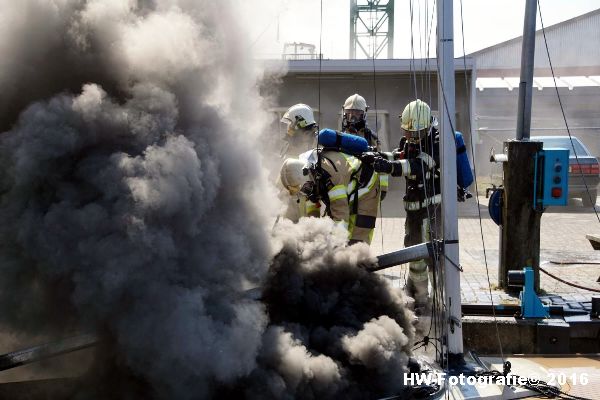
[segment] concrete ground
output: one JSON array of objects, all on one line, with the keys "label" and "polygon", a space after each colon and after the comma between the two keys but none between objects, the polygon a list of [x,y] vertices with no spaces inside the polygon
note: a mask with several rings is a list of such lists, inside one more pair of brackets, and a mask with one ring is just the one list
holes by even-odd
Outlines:
[{"label": "concrete ground", "polygon": [[[542,216],[540,246],[542,267],[551,273],[571,282],[600,290],[600,283],[596,282],[600,275],[600,251],[594,251],[585,236],[587,233],[600,234],[600,224],[592,208],[582,206],[581,200],[573,199],[567,207],[556,207],[548,209]],[[464,203],[459,203],[459,221],[460,263],[464,271],[461,277],[462,303],[490,303],[490,295],[489,288],[491,284],[494,303],[515,303],[519,300],[507,294],[502,290],[494,290],[498,280],[499,229],[489,216],[487,205],[488,200],[484,197],[479,197],[482,218],[481,223],[478,217],[477,202],[473,198]],[[394,190],[384,202],[383,209],[383,217],[378,219],[375,235],[371,246],[377,255],[402,248],[403,244],[405,213],[401,210],[401,190]],[[541,288],[549,294],[558,294],[568,301],[590,301],[593,292],[569,286],[541,273]],[[403,265],[380,272],[392,279],[394,285],[403,287],[408,267]],[[595,207],[600,215],[600,197]]]}]

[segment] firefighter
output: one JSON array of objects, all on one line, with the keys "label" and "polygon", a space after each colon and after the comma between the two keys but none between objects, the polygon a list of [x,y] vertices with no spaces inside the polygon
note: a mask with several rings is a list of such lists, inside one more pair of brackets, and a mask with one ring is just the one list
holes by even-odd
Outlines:
[{"label": "firefighter", "polygon": [[304,173],[305,162],[294,158],[287,158],[284,162],[280,170],[279,181],[285,190],[280,191],[282,202],[287,206],[282,216],[294,222],[298,222],[301,217],[310,216],[320,217],[320,204],[310,201],[301,190],[304,184],[309,178]]},{"label": "firefighter", "polygon": [[[378,137],[367,125],[366,116],[369,108],[364,98],[358,94],[354,94],[347,98],[343,106],[342,128],[342,132],[348,133],[360,136],[365,138],[370,146],[376,151],[381,151],[381,144]],[[382,200],[386,197],[388,186],[388,174],[380,174],[379,179],[380,179],[381,199]]]},{"label": "firefighter", "polygon": [[315,137],[318,127],[314,117],[313,110],[308,105],[300,103],[292,106],[286,111],[281,119],[282,122],[287,124],[287,131],[284,141],[284,145],[280,152],[281,157],[291,156],[292,157],[298,157],[298,155],[307,151],[314,147]]},{"label": "firefighter", "polygon": [[[278,186],[280,190],[280,198],[286,207],[283,216],[284,217],[296,222],[303,216],[319,216],[318,204],[307,201],[306,197],[300,191],[301,185],[310,178],[303,175],[303,167],[305,163],[296,158],[287,158],[283,163],[280,170]],[[287,124],[286,142],[281,155],[291,154],[297,157],[301,154],[312,148],[316,132],[318,128],[314,117],[313,110],[306,104],[299,103],[289,108],[284,114],[281,121]]]},{"label": "firefighter", "polygon": [[358,94],[354,94],[347,98],[343,106],[342,127],[342,132],[353,134],[363,137],[367,140],[368,144],[378,151],[380,150],[380,143],[377,136],[367,125],[366,116],[369,108],[364,98]]},{"label": "firefighter", "polygon": [[308,196],[314,203],[317,197],[325,204],[325,214],[330,217],[348,231],[349,244],[360,242],[371,243],[373,236],[380,199],[379,175],[373,169],[372,165],[368,163],[362,163],[360,159],[339,149],[325,149],[312,151],[316,157],[310,164],[309,170],[313,185],[309,191],[318,196]]},{"label": "firefighter", "polygon": [[[376,171],[394,176],[404,176],[406,181],[406,192],[403,201],[406,214],[404,246],[410,246],[441,238],[441,223],[440,212],[441,194],[440,189],[439,134],[431,115],[430,107],[424,102],[420,100],[415,100],[406,106],[401,116],[401,126],[403,133],[399,148],[394,152],[395,161],[390,161],[384,158],[376,158],[373,165]],[[415,299],[415,310],[421,310],[429,304],[428,283],[429,279],[428,266],[432,266],[432,259],[424,259],[409,263],[409,273],[405,289],[408,295]]]}]

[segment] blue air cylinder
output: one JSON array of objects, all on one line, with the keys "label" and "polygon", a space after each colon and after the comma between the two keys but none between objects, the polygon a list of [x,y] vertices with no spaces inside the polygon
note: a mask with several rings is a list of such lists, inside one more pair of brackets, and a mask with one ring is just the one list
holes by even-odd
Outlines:
[{"label": "blue air cylinder", "polygon": [[467,152],[462,133],[457,131],[455,133],[455,140],[457,152],[457,157],[456,161],[457,165],[457,184],[462,188],[468,188],[472,183],[474,179],[468,157]]},{"label": "blue air cylinder", "polygon": [[333,148],[335,149],[351,155],[360,154],[369,151],[368,141],[362,137],[345,133],[338,132],[332,129],[322,129],[318,135],[318,144],[326,148]]}]

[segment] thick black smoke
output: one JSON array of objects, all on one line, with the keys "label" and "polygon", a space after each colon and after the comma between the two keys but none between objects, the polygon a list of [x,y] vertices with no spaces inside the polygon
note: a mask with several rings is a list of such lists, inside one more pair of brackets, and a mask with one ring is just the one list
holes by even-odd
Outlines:
[{"label": "thick black smoke", "polygon": [[[236,2],[200,0],[22,0],[0,0],[0,207],[0,327],[7,333],[57,336],[82,331],[98,332],[104,339],[98,353],[100,366],[91,372],[100,379],[98,388],[86,384],[82,398],[98,397],[209,398],[232,392],[251,398],[318,398],[394,392],[398,387],[397,376],[404,369],[412,335],[411,315],[404,310],[404,300],[379,278],[356,267],[357,262],[370,259],[366,246],[346,248],[343,234],[333,234],[332,221],[312,220],[295,227],[284,223],[272,237],[269,212],[278,208],[258,155],[258,141],[270,120],[256,86],[260,73],[247,50],[248,42],[234,13]],[[249,299],[244,292],[267,281],[265,303]]]},{"label": "thick black smoke", "polygon": [[346,246],[346,232],[334,227],[330,220],[303,219],[296,225],[286,222],[279,225],[275,233],[280,242],[281,249],[273,260],[263,295],[270,318],[270,325],[263,339],[263,345],[259,358],[260,370],[254,374],[255,387],[250,391],[251,397],[266,398],[303,398],[312,399],[335,398],[351,398],[360,399],[397,394],[402,388],[402,374],[407,371],[408,358],[414,337],[414,316],[406,307],[406,299],[381,276],[366,271],[358,266],[374,262],[367,245]]},{"label": "thick black smoke", "polygon": [[0,135],[0,305],[0,320],[5,330],[36,334],[58,334],[86,329],[108,333],[121,366],[143,381],[149,381],[158,397],[184,399],[210,396],[214,383],[230,383],[252,372],[267,320],[263,305],[239,295],[248,287],[259,284],[267,269],[271,252],[264,209],[269,209],[269,192],[253,143],[267,121],[256,87],[257,74],[247,53],[229,2],[193,1],[11,1],[0,2],[3,23],[0,48],[2,67],[0,79],[2,125],[9,129]]}]

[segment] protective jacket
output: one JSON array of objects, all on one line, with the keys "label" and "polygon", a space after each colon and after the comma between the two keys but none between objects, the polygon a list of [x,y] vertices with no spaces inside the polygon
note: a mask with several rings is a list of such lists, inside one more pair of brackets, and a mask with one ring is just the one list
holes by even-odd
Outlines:
[{"label": "protective jacket", "polygon": [[[366,126],[358,130],[347,127],[342,132],[348,133],[362,137],[366,139],[369,145],[376,151],[381,151],[381,144],[379,139],[377,135],[371,131],[371,129]],[[382,201],[386,196],[389,185],[389,176],[386,174],[379,174],[379,180]]]},{"label": "protective jacket", "polygon": [[[392,171],[392,176],[404,176],[406,179],[406,193],[404,197],[404,206],[407,211],[414,211],[422,209],[433,204],[439,204],[441,200],[440,182],[441,182],[439,150],[439,134],[437,129],[432,128],[430,133],[425,137],[417,141],[404,138],[400,141],[400,146],[395,153],[395,157],[400,159],[394,162],[394,167]],[[425,159],[429,161],[422,161]]]},{"label": "protective jacket", "polygon": [[295,223],[299,221],[300,218],[305,217],[320,217],[320,204],[311,201],[302,193],[289,194],[287,191],[282,191],[281,199],[286,206],[282,215],[281,216],[290,220]]},{"label": "protective jacket", "polygon": [[327,193],[325,201],[328,215],[347,229],[349,233],[350,243],[361,241],[370,244],[373,236],[379,205],[380,195],[379,174],[374,171],[371,166],[364,164],[357,158],[341,152],[325,150],[320,155],[320,167],[325,173]]}]

